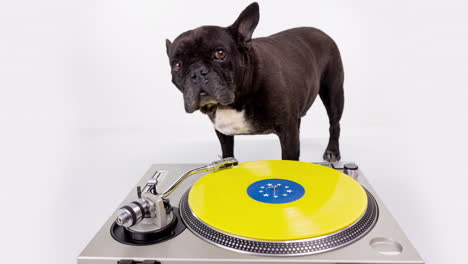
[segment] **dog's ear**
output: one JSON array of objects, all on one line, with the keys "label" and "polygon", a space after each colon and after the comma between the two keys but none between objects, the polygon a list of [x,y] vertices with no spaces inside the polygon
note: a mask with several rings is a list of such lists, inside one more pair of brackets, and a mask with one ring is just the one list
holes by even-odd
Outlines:
[{"label": "dog's ear", "polygon": [[244,9],[237,19],[234,24],[229,27],[229,29],[240,44],[246,47],[250,47],[250,43],[252,35],[259,21],[259,6],[257,2],[254,2]]},{"label": "dog's ear", "polygon": [[166,39],[166,51],[168,56],[169,56],[171,44],[172,44],[170,40],[168,39]]}]

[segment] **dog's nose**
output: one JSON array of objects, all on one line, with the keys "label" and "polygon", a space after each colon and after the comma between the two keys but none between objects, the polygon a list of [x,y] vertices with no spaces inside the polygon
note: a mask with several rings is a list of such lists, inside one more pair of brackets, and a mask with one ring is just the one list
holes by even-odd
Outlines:
[{"label": "dog's nose", "polygon": [[200,70],[200,74],[204,77],[208,74],[208,70],[203,68]]},{"label": "dog's nose", "polygon": [[205,80],[207,75],[209,72],[209,70],[207,68],[203,67],[198,69],[197,69],[193,71],[192,72],[190,76],[190,77],[193,82],[197,82],[199,80]]},{"label": "dog's nose", "polygon": [[196,72],[192,72],[191,76],[190,77],[192,81],[196,81],[197,79],[197,73]]}]

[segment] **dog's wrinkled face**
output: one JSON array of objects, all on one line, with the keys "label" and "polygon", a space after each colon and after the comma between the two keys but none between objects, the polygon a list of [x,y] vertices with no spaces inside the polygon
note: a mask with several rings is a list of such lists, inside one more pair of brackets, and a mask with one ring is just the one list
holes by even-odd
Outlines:
[{"label": "dog's wrinkled face", "polygon": [[167,52],[171,67],[172,81],[179,90],[183,93],[185,110],[190,114],[200,108],[204,113],[214,111],[217,105],[229,105],[234,102],[239,76],[244,72],[245,57],[244,53],[248,51],[250,46],[251,36],[258,22],[258,6],[255,2],[245,9],[233,25],[226,28],[214,26],[205,26],[183,33],[175,39],[173,43],[166,39]]},{"label": "dog's wrinkled face", "polygon": [[[186,32],[179,36],[171,46],[169,54],[172,71],[172,80],[178,89],[182,91],[184,96],[185,110],[190,113],[207,104],[214,103],[218,103],[224,105],[228,105],[234,102],[235,90],[234,80],[238,67],[242,62],[238,60],[242,57],[240,53],[236,48],[236,44],[233,38],[227,29],[219,27],[210,26],[200,28]],[[208,99],[200,100],[201,97]]]}]

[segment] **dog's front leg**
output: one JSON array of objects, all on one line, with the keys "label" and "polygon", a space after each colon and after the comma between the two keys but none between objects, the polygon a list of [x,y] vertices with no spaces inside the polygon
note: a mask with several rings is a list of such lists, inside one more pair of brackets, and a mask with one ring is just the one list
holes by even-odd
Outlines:
[{"label": "dog's front leg", "polygon": [[296,119],[298,120],[293,120],[275,128],[275,129],[280,141],[282,154],[282,160],[299,160],[300,150],[299,128],[300,124],[300,119]]},{"label": "dog's front leg", "polygon": [[234,136],[226,135],[216,130],[215,131],[217,136],[220,142],[222,151],[222,158],[233,157],[234,157]]}]

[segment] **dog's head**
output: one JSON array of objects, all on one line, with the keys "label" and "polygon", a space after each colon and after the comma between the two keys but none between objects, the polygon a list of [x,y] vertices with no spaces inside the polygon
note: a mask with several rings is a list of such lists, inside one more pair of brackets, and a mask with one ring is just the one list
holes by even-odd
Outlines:
[{"label": "dog's head", "polygon": [[217,105],[229,105],[234,102],[239,83],[239,78],[245,71],[246,53],[250,49],[252,34],[259,21],[259,7],[257,3],[252,3],[243,11],[235,22],[230,27],[204,26],[183,33],[176,38],[173,43],[166,39],[166,48],[170,63],[173,83],[183,93],[185,110],[190,114],[200,108],[203,112],[210,112]]}]

